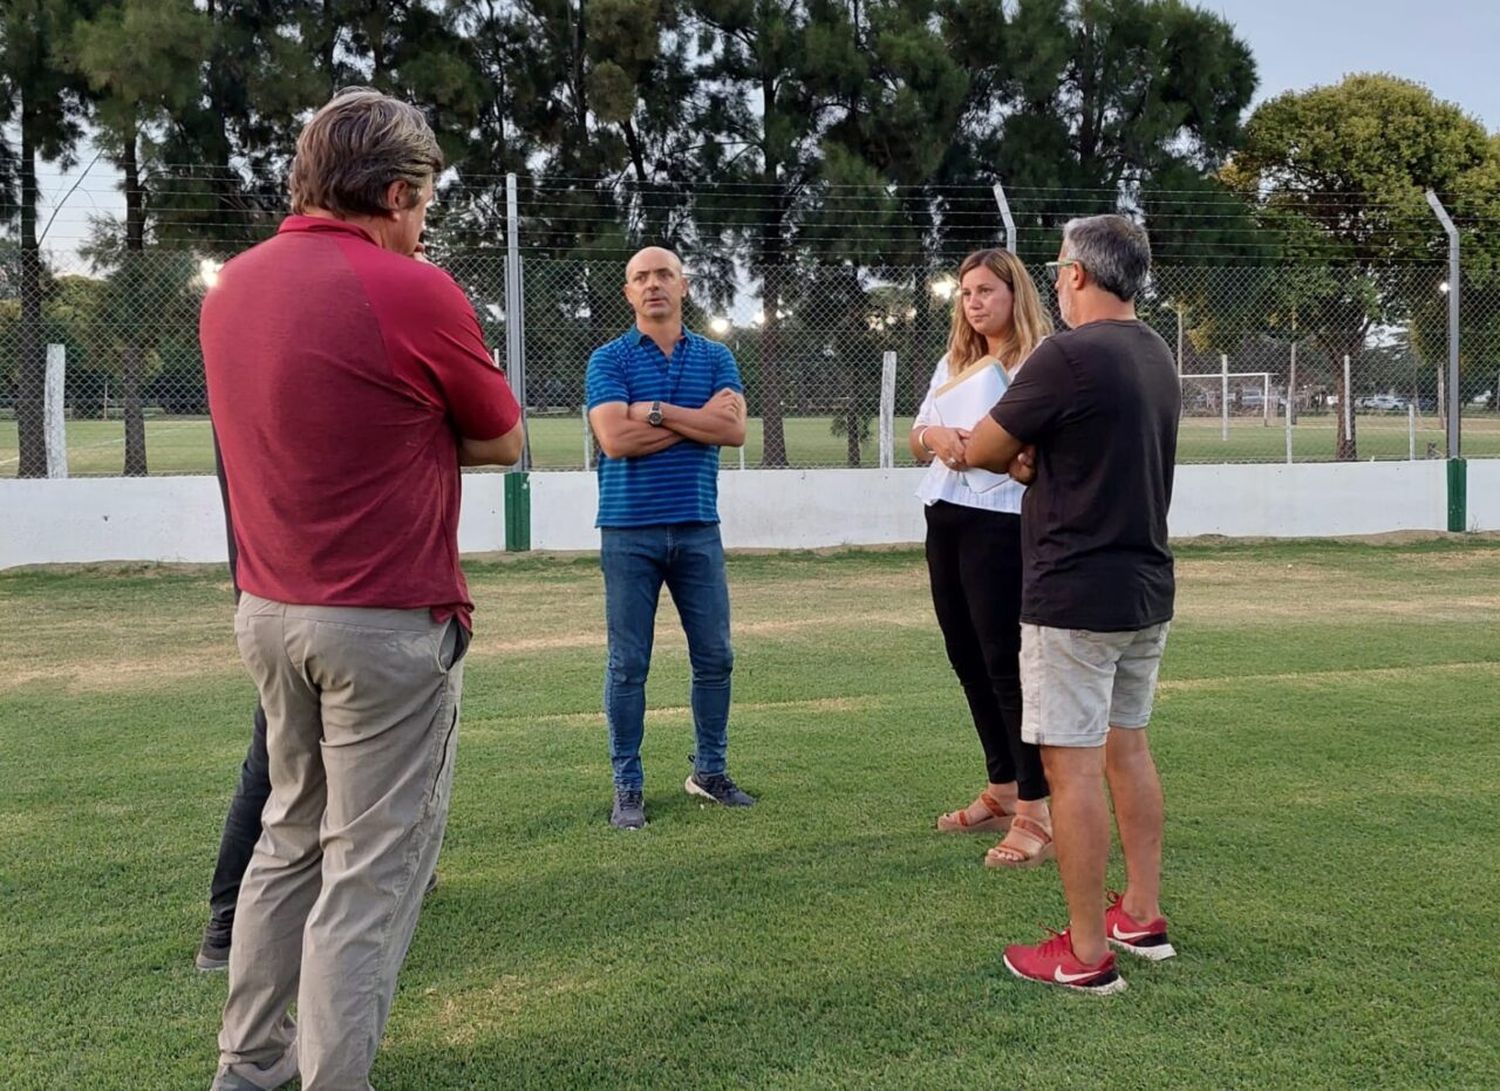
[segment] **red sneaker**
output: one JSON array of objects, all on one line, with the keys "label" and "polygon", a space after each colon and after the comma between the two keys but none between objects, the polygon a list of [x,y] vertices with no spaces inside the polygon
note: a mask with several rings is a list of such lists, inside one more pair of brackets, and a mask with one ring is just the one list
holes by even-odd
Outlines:
[{"label": "red sneaker", "polygon": [[1049,940],[1035,946],[1011,945],[1004,952],[1005,966],[1018,977],[1097,995],[1107,995],[1124,991],[1127,982],[1118,974],[1114,953],[1108,953],[1094,966],[1085,965],[1074,955],[1068,930],[1053,933]]},{"label": "red sneaker", "polygon": [[1160,961],[1175,957],[1176,951],[1168,940],[1166,918],[1160,916],[1149,922],[1136,921],[1122,907],[1123,895],[1110,890],[1109,895],[1109,905],[1106,911],[1106,937],[1109,944],[1116,948],[1152,961]]}]

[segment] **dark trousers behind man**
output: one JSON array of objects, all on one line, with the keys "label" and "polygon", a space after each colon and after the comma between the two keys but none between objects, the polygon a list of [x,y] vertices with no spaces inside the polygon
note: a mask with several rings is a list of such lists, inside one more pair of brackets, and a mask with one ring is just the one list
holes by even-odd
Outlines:
[{"label": "dark trousers behind man", "polygon": [[264,710],[257,701],[254,713],[252,737],[226,817],[210,888],[210,918],[195,962],[201,971],[227,968],[234,922],[235,909],[243,876],[262,829],[262,813],[271,790],[266,738],[267,726]]}]

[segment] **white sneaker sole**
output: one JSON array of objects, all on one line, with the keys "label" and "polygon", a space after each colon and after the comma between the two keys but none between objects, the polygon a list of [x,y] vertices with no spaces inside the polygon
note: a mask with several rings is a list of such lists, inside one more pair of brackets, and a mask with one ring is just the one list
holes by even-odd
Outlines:
[{"label": "white sneaker sole", "polygon": [[689,794],[706,800],[716,805],[722,805],[719,800],[706,790],[697,784],[690,775],[684,782],[684,789]]},{"label": "white sneaker sole", "polygon": [[1143,959],[1155,962],[1163,961],[1175,957],[1176,953],[1175,948],[1169,943],[1151,946],[1136,946],[1113,937],[1107,937],[1107,941],[1110,946],[1118,950]]},{"label": "white sneaker sole", "polygon": [[1069,984],[1061,982],[1036,979],[1022,973],[1010,963],[1007,956],[1002,956],[1002,960],[1009,971],[1020,980],[1067,989],[1089,995],[1100,996],[1114,995],[1126,991],[1127,983],[1123,976],[1117,975],[1114,981],[1102,986],[1088,986]]}]

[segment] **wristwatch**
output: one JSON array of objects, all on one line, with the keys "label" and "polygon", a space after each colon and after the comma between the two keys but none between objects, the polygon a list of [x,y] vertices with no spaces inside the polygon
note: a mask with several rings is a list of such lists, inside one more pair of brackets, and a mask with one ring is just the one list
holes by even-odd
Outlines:
[{"label": "wristwatch", "polygon": [[658,400],[652,402],[651,408],[647,418],[647,423],[653,426],[661,426],[663,422],[663,417],[661,409],[661,402]]}]

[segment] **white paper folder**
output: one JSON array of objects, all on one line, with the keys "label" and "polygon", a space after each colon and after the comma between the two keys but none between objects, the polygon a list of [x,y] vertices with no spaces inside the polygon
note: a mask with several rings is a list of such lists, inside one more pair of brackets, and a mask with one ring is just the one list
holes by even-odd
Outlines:
[{"label": "white paper folder", "polygon": [[[1008,388],[1009,378],[997,361],[972,370],[959,381],[941,388],[934,396],[933,404],[939,423],[946,427],[971,430],[985,417]],[[969,468],[960,473],[966,484],[973,492],[984,493],[1009,480],[1008,476],[977,468]]]}]

